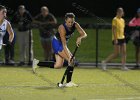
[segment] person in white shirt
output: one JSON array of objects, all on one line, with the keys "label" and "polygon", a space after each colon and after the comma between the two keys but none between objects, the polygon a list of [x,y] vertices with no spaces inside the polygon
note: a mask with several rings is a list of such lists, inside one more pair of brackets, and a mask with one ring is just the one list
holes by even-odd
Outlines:
[{"label": "person in white shirt", "polygon": [[7,12],[6,7],[5,7],[1,5],[0,6],[0,49],[2,49],[2,45],[4,45],[3,42],[3,36],[5,35],[6,31],[9,33],[9,45],[13,40],[14,35],[13,30],[11,26],[10,22],[5,19],[6,18],[6,14]]}]

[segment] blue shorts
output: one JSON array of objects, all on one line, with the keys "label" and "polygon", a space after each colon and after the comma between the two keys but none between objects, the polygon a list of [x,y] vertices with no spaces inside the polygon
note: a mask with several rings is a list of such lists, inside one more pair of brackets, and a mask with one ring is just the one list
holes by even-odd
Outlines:
[{"label": "blue shorts", "polygon": [[52,40],[52,46],[55,54],[59,54],[57,53],[62,52],[63,48],[62,42],[59,40],[54,36]]}]

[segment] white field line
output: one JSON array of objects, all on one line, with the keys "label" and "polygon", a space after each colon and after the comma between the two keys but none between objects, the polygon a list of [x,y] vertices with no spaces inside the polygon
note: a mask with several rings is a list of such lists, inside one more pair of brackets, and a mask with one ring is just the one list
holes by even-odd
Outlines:
[{"label": "white field line", "polygon": [[90,100],[140,100],[140,97],[125,97],[127,98],[123,97],[125,98],[118,98],[106,99],[87,99]]}]

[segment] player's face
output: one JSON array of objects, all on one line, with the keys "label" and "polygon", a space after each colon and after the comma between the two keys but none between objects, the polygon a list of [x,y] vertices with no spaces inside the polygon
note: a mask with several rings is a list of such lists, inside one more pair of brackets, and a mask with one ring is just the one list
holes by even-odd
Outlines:
[{"label": "player's face", "polygon": [[43,16],[47,16],[49,12],[47,9],[43,9],[42,8],[41,13]]},{"label": "player's face", "polygon": [[20,14],[22,15],[25,11],[25,9],[24,8],[20,8],[19,11]]},{"label": "player's face", "polygon": [[71,28],[73,25],[75,21],[75,19],[73,18],[68,18],[65,20],[67,27]]},{"label": "player's face", "polygon": [[117,12],[117,16],[122,17],[124,16],[124,12],[122,8],[120,8]]},{"label": "player's face", "polygon": [[0,12],[0,18],[2,19],[6,17],[7,10],[6,9],[2,9]]}]

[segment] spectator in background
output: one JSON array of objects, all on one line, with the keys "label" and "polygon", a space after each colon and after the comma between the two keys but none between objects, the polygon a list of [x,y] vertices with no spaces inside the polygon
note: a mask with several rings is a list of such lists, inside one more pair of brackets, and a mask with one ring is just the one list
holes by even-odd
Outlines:
[{"label": "spectator in background", "polygon": [[110,62],[112,60],[117,57],[119,57],[117,56],[121,53],[122,66],[121,69],[125,71],[129,70],[128,69],[125,64],[126,64],[126,46],[124,33],[125,23],[124,19],[122,18],[124,14],[123,8],[118,8],[116,13],[116,17],[113,18],[112,25],[112,40],[114,47],[114,52],[103,61],[102,62],[102,69],[105,70],[106,70],[106,63]]},{"label": "spectator in background", "polygon": [[9,65],[13,64],[12,65],[15,63],[14,60],[14,52],[15,38],[16,38],[15,35],[16,36],[14,31],[14,37],[14,38],[12,42],[11,43],[11,44],[8,43],[9,35],[9,34],[7,31],[5,35],[3,38],[3,43],[7,45],[5,46],[4,46],[5,60],[5,64],[7,65],[11,64]]},{"label": "spectator in background", "polygon": [[137,11],[137,13],[135,17],[129,22],[129,26],[132,27],[139,27],[139,30],[136,29],[135,32],[134,30],[131,36],[131,38],[135,46],[135,50],[136,54],[135,52],[136,62],[136,67],[135,65],[134,69],[138,69],[140,66],[139,67],[140,59],[140,7]]},{"label": "spectator in background", "polygon": [[42,6],[44,7],[41,7],[41,13],[34,18],[34,23],[38,25],[40,33],[40,37],[42,46],[44,51],[44,55],[45,59],[43,60],[48,61],[52,60],[53,55],[52,48],[52,38],[55,32],[55,28],[54,28],[57,23],[57,21],[55,17],[50,12],[49,14],[49,10],[46,6]]},{"label": "spectator in background", "polygon": [[[33,43],[32,36],[32,32],[30,28],[30,27],[32,20],[31,13],[30,15],[29,11],[26,10],[24,5],[20,5],[18,8],[18,10],[12,20],[15,25],[16,23],[17,27],[17,36],[19,47],[20,61],[19,66],[21,66],[25,64],[25,61],[27,61],[27,57],[28,58],[32,60],[33,58],[33,46],[32,41]],[[29,43],[31,43],[30,46],[30,47],[31,48],[29,52]],[[29,58],[29,54],[31,54],[30,58]],[[31,37],[30,41],[29,38],[29,37]],[[31,62],[27,63],[30,64],[30,63]]]},{"label": "spectator in background", "polygon": [[6,33],[6,30],[9,34],[9,37],[7,43],[7,44],[11,45],[11,41],[12,42],[14,37],[14,33],[10,23],[7,19],[6,21],[6,17],[7,11],[6,7],[5,7],[1,5],[0,6],[0,51],[1,51],[3,44],[4,46],[3,42],[3,38]]}]

